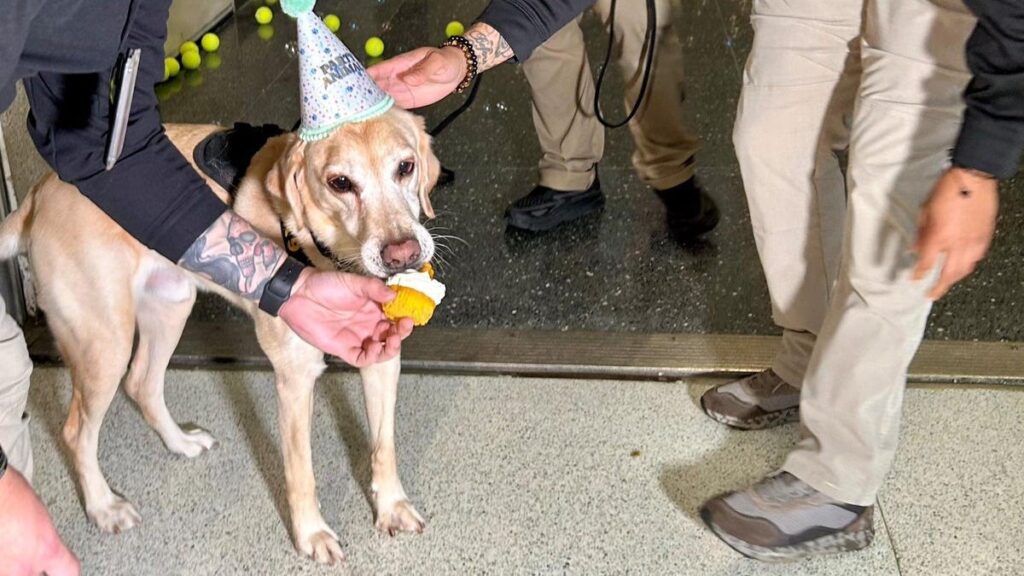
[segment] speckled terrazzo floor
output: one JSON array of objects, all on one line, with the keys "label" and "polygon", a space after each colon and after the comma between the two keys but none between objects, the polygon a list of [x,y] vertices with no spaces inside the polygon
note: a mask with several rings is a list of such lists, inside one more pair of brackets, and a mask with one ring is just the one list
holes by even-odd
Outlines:
[{"label": "speckled terrazzo floor", "polygon": [[327,570],[295,556],[278,510],[285,510],[272,375],[267,372],[171,372],[167,384],[168,406],[178,420],[203,425],[221,441],[221,448],[192,461],[170,456],[122,394],[114,400],[101,437],[101,464],[113,489],[137,503],[144,525],[120,536],[102,535],[87,522],[56,440],[71,392],[65,369],[45,368],[34,372],[31,402],[38,489],[69,545],[81,556],[85,575],[319,574],[399,575],[486,574],[873,575],[1007,575],[1024,573],[1022,479],[1024,448],[1017,439],[1024,421],[1024,392],[1012,389],[914,388],[908,392],[901,442],[894,469],[880,497],[876,541],[863,552],[773,567],[739,557],[710,534],[696,516],[698,504],[719,492],[749,483],[778,465],[797,437],[796,426],[748,433],[727,430],[701,414],[695,400],[711,381],[658,383],[405,375],[399,404],[397,443],[404,486],[429,523],[425,534],[392,539],[376,535],[367,498],[366,432],[359,384],[353,374],[330,374],[321,380],[315,403],[313,451],[323,515],[339,534],[348,557],[347,567]]},{"label": "speckled terrazzo floor", "polygon": [[[533,131],[525,79],[513,64],[487,73],[476,105],[436,141],[436,152],[458,174],[455,186],[437,189],[434,202],[441,215],[434,223],[439,233],[456,236],[463,241],[448,240],[456,253],[442,270],[450,295],[433,322],[444,326],[773,334],[766,289],[756,255],[738,169],[730,141],[742,65],[751,42],[747,0],[685,2],[674,18],[687,55],[688,97],[695,123],[705,140],[699,159],[699,178],[722,206],[722,224],[703,242],[680,248],[670,240],[663,224],[660,204],[632,173],[629,161],[632,144],[626,131],[609,132],[601,176],[609,201],[602,214],[540,236],[505,231],[502,215],[505,205],[532,188],[539,151]],[[295,60],[290,46],[295,28],[280,14],[273,24],[273,36],[264,40],[251,16],[257,4],[249,2],[218,30],[223,38],[218,67],[193,73],[167,89],[162,107],[166,122],[273,122],[290,127],[298,115]],[[1024,178],[1019,177],[1006,185],[999,236],[991,255],[978,273],[935,307],[928,329],[928,338],[964,340],[1024,340],[1024,227]],[[376,33],[384,38],[389,53],[441,41],[444,24],[454,17],[470,22],[486,2],[481,0],[319,0],[317,11],[338,13],[343,21],[341,37],[355,48]],[[196,318],[210,320],[238,318],[238,314],[211,296],[200,303]],[[605,39],[593,17],[583,20],[591,38],[592,63],[598,61]],[[431,125],[458,104],[454,100],[423,111]],[[620,93],[619,78],[610,74],[609,94]]]}]

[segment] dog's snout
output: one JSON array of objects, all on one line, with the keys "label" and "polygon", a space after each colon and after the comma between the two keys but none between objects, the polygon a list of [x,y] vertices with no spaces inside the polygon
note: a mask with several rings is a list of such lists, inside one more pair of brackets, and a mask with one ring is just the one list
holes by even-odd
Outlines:
[{"label": "dog's snout", "polygon": [[415,265],[420,258],[421,254],[421,248],[419,242],[415,239],[407,239],[386,245],[381,252],[381,257],[384,265],[392,271],[402,271]]}]

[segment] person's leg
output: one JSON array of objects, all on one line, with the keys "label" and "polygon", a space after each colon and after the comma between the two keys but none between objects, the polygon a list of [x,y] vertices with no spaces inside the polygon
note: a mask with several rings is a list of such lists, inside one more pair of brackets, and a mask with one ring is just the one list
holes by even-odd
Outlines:
[{"label": "person's leg", "polygon": [[604,150],[604,130],[593,115],[593,98],[594,88],[591,69],[586,55],[584,38],[578,22],[573,20],[535,50],[521,68],[530,86],[534,125],[543,155],[539,163],[539,184],[557,190],[567,191],[586,190],[594,181],[596,164],[601,160]]},{"label": "person's leg", "polygon": [[19,471],[30,483],[33,471],[33,460],[29,434],[28,417],[26,410],[32,366],[23,333],[19,327],[7,313],[4,299],[0,296],[0,446],[6,454],[10,465]]},{"label": "person's leg", "polygon": [[949,161],[948,152],[958,134],[963,108],[961,94],[969,79],[963,49],[975,23],[973,17],[958,0],[905,1],[901,0],[868,0],[862,46],[863,68],[851,138],[848,217],[846,222],[842,265],[836,291],[805,376],[801,401],[802,441],[789,456],[781,472],[746,490],[714,499],[703,508],[702,515],[722,539],[745,554],[772,560],[864,547],[870,542],[872,504],[889,470],[895,453],[907,368],[921,340],[930,305],[926,295],[930,283],[911,280],[915,257],[909,252],[916,235],[919,209]]},{"label": "person's leg", "polygon": [[747,197],[754,236],[771,299],[774,323],[783,329],[782,343],[770,371],[714,389],[701,402],[711,417],[741,428],[758,428],[793,420],[804,375],[827,311],[838,269],[847,193],[837,154],[848,146],[850,121],[860,74],[859,38],[863,0],[837,2],[758,0],[753,5],[754,43],[746,64],[733,138]]},{"label": "person's leg", "polygon": [[[699,138],[686,117],[684,104],[686,95],[684,82],[683,51],[672,22],[673,6],[670,0],[655,0],[657,29],[656,42],[648,87],[641,106],[628,125],[635,144],[632,160],[638,174],[646,184],[657,190],[669,189],[693,177],[695,172],[696,154],[700,147]],[[646,56],[645,41],[648,19],[644,0],[618,0],[614,21],[615,50],[613,54],[625,80],[625,111],[631,110],[640,93]],[[606,26],[611,19],[611,0],[598,0],[593,7]],[[611,120],[622,118],[616,113],[606,113]]]},{"label": "person's leg", "polygon": [[[710,231],[718,224],[719,212],[714,200],[700,189],[694,178],[699,139],[686,117],[683,69],[683,51],[673,25],[673,0],[654,0],[656,39],[647,87],[635,115],[628,125],[635,144],[632,162],[640,178],[654,190],[665,205],[667,225],[672,235],[682,242]],[[625,114],[632,110],[641,94],[647,56],[648,12],[645,0],[617,0],[613,15],[611,0],[597,0],[595,10],[604,23],[614,28],[614,55],[625,81]],[[611,121],[623,117],[615,113],[609,113]]]},{"label": "person's leg", "polygon": [[961,93],[969,80],[964,48],[976,20],[959,0],[916,1],[870,0],[866,19],[863,54],[864,65],[851,144],[849,181],[850,195],[843,263],[836,293],[805,378],[801,402],[801,417],[806,436],[785,463],[785,469],[834,499],[861,505],[871,505],[890,467],[894,455],[907,369],[922,339],[930,304],[926,294],[929,283],[912,281],[911,272],[916,260],[910,249],[916,237],[919,209],[949,161],[949,152],[959,131],[963,108]]},{"label": "person's leg", "polygon": [[593,81],[585,50],[584,37],[577,21],[572,21],[535,50],[522,67],[531,88],[534,124],[543,155],[539,163],[539,179],[537,187],[526,196],[513,203],[505,214],[509,226],[535,231],[543,231],[601,209],[604,201],[595,169],[604,152],[604,130],[593,114]]}]

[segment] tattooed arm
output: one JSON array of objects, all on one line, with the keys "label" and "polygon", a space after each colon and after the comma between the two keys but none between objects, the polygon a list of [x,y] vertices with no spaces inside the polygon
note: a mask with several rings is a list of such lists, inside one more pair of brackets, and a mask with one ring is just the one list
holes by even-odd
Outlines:
[{"label": "tattooed arm", "polygon": [[482,22],[476,22],[465,32],[464,36],[473,47],[478,59],[478,72],[483,72],[504,62],[515,56],[510,46],[500,34],[491,26]]},{"label": "tattooed arm", "polygon": [[[512,58],[525,62],[535,48],[593,4],[593,0],[492,0],[481,16],[464,35],[474,48],[478,61],[478,72],[483,72]],[[424,47],[402,54],[369,68],[368,72],[378,85],[392,96],[402,108],[415,108],[432,104],[451,94],[466,76],[467,64],[463,52],[456,47],[434,48]]]},{"label": "tattooed arm", "polygon": [[[373,66],[367,70],[377,84],[395,98],[398,105],[404,108],[415,108],[432,104],[453,93],[466,76],[468,67],[465,55],[459,48],[449,46],[441,48],[420,48]],[[476,22],[464,35],[476,53],[479,73],[494,67],[515,56],[509,45],[495,29],[486,23]]]},{"label": "tattooed arm", "polygon": [[257,303],[261,300],[266,285],[286,259],[286,253],[272,241],[262,236],[246,221],[229,209],[197,238],[178,263],[182,267],[205,277],[214,283]]},{"label": "tattooed arm", "polygon": [[234,293],[260,304],[269,283],[273,280],[275,285],[268,297],[276,295],[278,283],[285,282],[288,295],[277,311],[280,318],[301,338],[324,352],[335,355],[355,366],[364,366],[394,357],[399,351],[401,342],[412,330],[411,320],[405,319],[396,323],[388,322],[380,305],[394,299],[394,293],[379,279],[332,271],[318,271],[310,267],[298,271],[300,265],[272,241],[262,236],[246,221],[229,209],[198,237],[178,263],[182,267],[208,279]]}]

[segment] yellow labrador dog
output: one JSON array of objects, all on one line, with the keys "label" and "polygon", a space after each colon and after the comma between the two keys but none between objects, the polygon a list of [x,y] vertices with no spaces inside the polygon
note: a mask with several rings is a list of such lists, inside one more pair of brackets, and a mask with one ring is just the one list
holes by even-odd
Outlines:
[{"label": "yellow labrador dog", "polygon": [[[72,375],[73,395],[62,435],[74,464],[88,516],[104,531],[115,533],[132,528],[142,520],[131,503],[111,491],[96,459],[102,419],[123,378],[126,391],[171,452],[194,458],[217,444],[204,430],[183,431],[168,412],[163,391],[166,368],[195,301],[197,287],[220,294],[253,316],[258,340],[275,371],[280,431],[295,548],[319,562],[333,563],[344,558],[337,537],[321,516],[315,490],[310,439],[314,382],[326,367],[322,353],[296,336],[281,320],[259,312],[255,304],[179,267],[138,243],[74,188],[49,174],[36,186],[19,209],[0,225],[0,259],[27,252],[37,281],[38,300]],[[360,273],[381,277],[388,275],[387,248],[401,247],[413,255],[408,267],[418,267],[434,255],[434,242],[420,222],[420,215],[434,216],[428,196],[440,172],[421,118],[396,108],[374,120],[341,127],[324,140],[306,144],[291,133],[272,138],[254,157],[234,199],[232,208],[265,236],[281,242],[281,221],[292,232],[307,256],[318,268],[335,269],[340,259]],[[421,532],[425,523],[408,500],[398,474],[393,432],[400,363],[397,358],[361,370],[372,448],[372,491],[378,530]],[[214,126],[168,125],[166,133],[187,158],[202,139],[219,128]],[[359,196],[337,193],[327,182],[342,176],[360,187]],[[333,262],[317,250],[311,232],[336,255]],[[224,202],[231,202],[227,191],[208,181]],[[137,328],[140,341],[132,359],[133,336]]]}]

